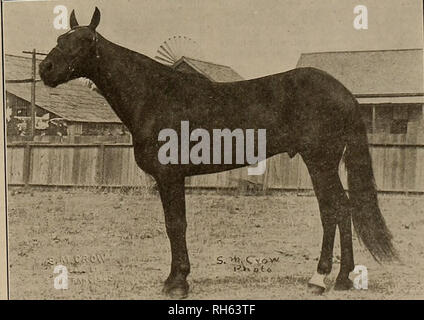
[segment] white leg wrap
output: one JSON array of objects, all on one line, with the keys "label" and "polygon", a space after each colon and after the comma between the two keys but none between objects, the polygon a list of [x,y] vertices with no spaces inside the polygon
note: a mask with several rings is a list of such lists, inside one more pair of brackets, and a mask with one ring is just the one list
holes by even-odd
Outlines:
[{"label": "white leg wrap", "polygon": [[311,285],[314,285],[325,289],[326,287],[324,281],[326,277],[326,275],[324,274],[320,274],[317,272],[315,272],[311,279],[310,279],[308,283]]}]

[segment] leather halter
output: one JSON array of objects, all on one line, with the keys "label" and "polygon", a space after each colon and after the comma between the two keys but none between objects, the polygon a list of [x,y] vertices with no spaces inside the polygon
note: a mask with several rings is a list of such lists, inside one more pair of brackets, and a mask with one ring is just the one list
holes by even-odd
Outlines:
[{"label": "leather halter", "polygon": [[[52,50],[55,50],[59,52],[67,65],[67,67],[70,72],[69,76],[70,78],[71,74],[75,71],[75,62],[82,57],[79,54],[82,49],[82,48],[78,50],[77,54],[73,59],[69,59],[68,55],[58,46],[60,45],[56,45]],[[96,31],[94,31],[93,43],[91,44],[90,49],[91,49],[94,45],[96,54],[96,58],[99,58],[98,45],[97,47],[98,40],[98,36]]]}]

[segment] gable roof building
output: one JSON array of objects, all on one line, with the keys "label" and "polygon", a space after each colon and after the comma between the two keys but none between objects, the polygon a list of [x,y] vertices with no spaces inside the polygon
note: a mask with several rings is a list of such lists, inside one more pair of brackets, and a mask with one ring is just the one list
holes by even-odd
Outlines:
[{"label": "gable roof building", "polygon": [[[47,87],[41,81],[36,83],[36,103],[37,107],[41,108],[69,121],[80,122],[109,123],[119,123],[121,122],[103,97],[86,86],[80,80],[74,80],[54,88]],[[27,79],[31,77],[31,59],[24,57],[9,55],[5,55],[5,80]],[[31,101],[31,83],[6,83],[6,91],[26,101]]]},{"label": "gable roof building", "polygon": [[[66,120],[76,122],[107,123],[122,123],[102,95],[91,89],[81,81],[77,79],[61,85],[55,88],[45,86],[41,81],[36,83],[36,103],[37,107],[41,108],[58,116]],[[183,57],[172,66],[177,70],[187,72],[196,72],[201,74],[212,81],[222,82],[238,81],[244,79],[229,67],[208,62]],[[5,76],[6,80],[28,79],[31,78],[31,58],[17,56],[5,54]],[[31,83],[7,83],[6,88],[7,92],[27,101],[31,101]]]},{"label": "gable roof building", "polygon": [[423,49],[399,49],[397,50],[344,51],[342,52],[328,52],[306,53],[302,53],[296,67],[314,67],[326,71],[344,84],[357,98],[360,103],[424,103],[423,54]]},{"label": "gable roof building", "polygon": [[399,139],[412,143],[419,141],[424,141],[424,82],[423,49],[399,49],[395,50],[378,50],[307,53],[302,54],[296,67],[314,67],[325,71],[340,81],[354,94],[361,106],[361,112],[369,133],[375,134],[374,138],[380,142],[389,143]]},{"label": "gable roof building", "polygon": [[227,66],[222,65],[186,57],[183,57],[176,61],[172,67],[176,70],[184,72],[188,72],[192,73],[195,72],[199,73],[203,75],[210,80],[214,82],[232,82],[244,80],[241,76],[231,68]]}]

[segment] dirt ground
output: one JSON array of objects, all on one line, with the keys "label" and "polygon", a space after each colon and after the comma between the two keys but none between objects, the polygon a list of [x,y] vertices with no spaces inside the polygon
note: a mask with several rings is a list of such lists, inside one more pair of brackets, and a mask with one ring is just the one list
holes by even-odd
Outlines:
[{"label": "dirt ground", "polygon": [[[395,244],[401,255],[402,263],[380,266],[354,238],[355,263],[368,268],[368,290],[333,291],[332,286],[339,267],[339,245],[336,239],[334,270],[328,280],[329,288],[321,297],[307,292],[306,284],[316,267],[319,254],[322,234],[316,197],[310,196],[299,196],[292,194],[265,196],[226,195],[210,191],[202,193],[193,191],[187,195],[188,245],[191,260],[190,289],[190,299],[424,299],[424,197],[381,196],[380,203],[388,224],[395,237]],[[35,190],[9,189],[9,246],[11,299],[165,299],[161,293],[162,283],[168,274],[170,263],[170,251],[160,202],[157,194],[92,190]],[[68,290],[54,289],[54,267],[63,264],[68,269]]]}]

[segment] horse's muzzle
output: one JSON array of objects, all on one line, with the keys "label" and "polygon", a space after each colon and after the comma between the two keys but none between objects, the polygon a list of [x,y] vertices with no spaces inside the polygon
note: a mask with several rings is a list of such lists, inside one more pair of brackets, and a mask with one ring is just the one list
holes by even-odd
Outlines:
[{"label": "horse's muzzle", "polygon": [[41,79],[45,85],[52,87],[56,87],[58,85],[55,80],[53,74],[54,67],[53,62],[50,61],[45,59],[39,65],[39,72]]}]

